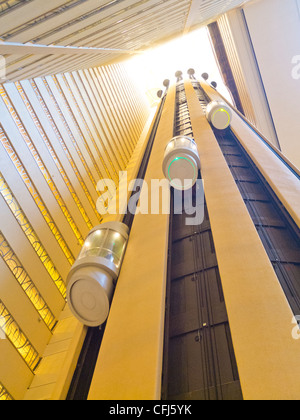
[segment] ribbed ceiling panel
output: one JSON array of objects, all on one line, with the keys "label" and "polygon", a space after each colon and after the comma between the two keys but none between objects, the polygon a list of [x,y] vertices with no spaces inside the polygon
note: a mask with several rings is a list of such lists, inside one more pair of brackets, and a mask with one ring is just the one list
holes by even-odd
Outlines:
[{"label": "ribbed ceiling panel", "polygon": [[[13,81],[63,72],[93,67],[110,63],[128,56],[128,50],[134,53],[138,53],[163,41],[185,33],[194,28],[204,24],[231,9],[241,5],[246,2],[242,0],[137,0],[54,0],[50,2],[43,0],[7,0],[0,2],[0,39],[10,45],[4,49],[4,44],[0,45],[0,54],[4,55],[6,62],[6,74],[7,80]],[[61,49],[48,51],[49,45],[54,46],[93,47],[99,50],[68,52]],[[28,51],[24,44],[45,45],[45,47],[36,52]],[[11,43],[18,43],[22,47],[16,52],[12,47],[10,52]]]}]

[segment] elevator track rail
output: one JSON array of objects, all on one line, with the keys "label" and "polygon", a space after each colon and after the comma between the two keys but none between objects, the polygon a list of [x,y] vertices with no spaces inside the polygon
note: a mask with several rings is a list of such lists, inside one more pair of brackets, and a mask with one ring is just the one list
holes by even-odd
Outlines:
[{"label": "elevator track rail", "polygon": [[[164,364],[163,375],[162,400],[242,400],[242,395],[222,288],[208,213],[206,207],[204,222],[198,226],[186,226],[185,221],[187,214],[177,215],[172,212],[170,228],[166,316]],[[183,83],[178,83],[177,88],[176,108],[174,136],[183,135],[193,137],[187,102]]]}]

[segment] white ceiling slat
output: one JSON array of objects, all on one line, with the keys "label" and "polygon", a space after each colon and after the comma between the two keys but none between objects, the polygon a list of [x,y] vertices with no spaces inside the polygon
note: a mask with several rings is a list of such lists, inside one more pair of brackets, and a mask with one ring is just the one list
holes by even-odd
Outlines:
[{"label": "white ceiling slat", "polygon": [[[17,42],[23,44],[29,42],[45,46],[109,48],[114,48],[120,50],[143,50],[157,45],[164,40],[179,36],[216,18],[230,9],[240,6],[249,0],[173,0],[53,0],[49,2],[42,0],[29,0],[18,3],[18,0],[6,0],[6,6],[12,9],[0,10],[0,38],[7,42]],[[74,54],[67,55],[70,51],[49,50],[45,48],[43,55],[25,49],[17,54],[13,48],[6,50],[0,45],[0,50],[7,60],[7,80],[11,81],[81,69],[90,66],[99,66],[123,59],[125,55],[121,52],[91,51],[85,56],[74,50]]]},{"label": "white ceiling slat", "polygon": [[[107,28],[115,28],[116,34],[119,29],[115,26],[121,19],[126,20],[130,16],[138,13],[140,18],[141,13],[149,2],[149,0],[142,0],[138,1],[128,0],[122,0],[121,7],[103,12],[99,15],[93,16],[84,20],[84,26],[83,22],[79,22],[66,29],[60,27],[60,31],[56,34],[53,34],[42,40],[46,43],[50,42],[62,45],[70,45],[79,43],[82,34],[87,35],[96,33],[100,33]],[[164,3],[167,3],[174,0],[165,0]],[[153,12],[152,7],[151,10]]]},{"label": "white ceiling slat", "polygon": [[46,13],[53,9],[62,5],[67,2],[64,0],[51,0],[51,2],[43,0],[34,0],[15,10],[2,16],[0,15],[0,35],[6,33],[23,24],[27,21],[34,19],[41,15]]},{"label": "white ceiling slat", "polygon": [[[68,47],[56,46],[48,46],[35,44],[31,45],[26,44],[12,43],[2,42],[4,43],[0,43],[0,54],[4,55],[10,53],[17,55],[31,54],[36,56],[53,55],[66,55],[81,56],[85,56],[93,54],[98,54],[104,52],[109,52],[113,48],[89,47],[81,47],[81,48],[69,46]],[[112,52],[123,53],[129,54],[132,51],[115,48]]]},{"label": "white ceiling slat", "polygon": [[[71,9],[57,15],[54,14],[53,17],[29,27],[24,29],[21,33],[19,33],[8,39],[9,41],[14,42],[35,42],[43,44],[53,43],[55,41],[53,39],[48,41],[44,35],[53,31],[58,31],[58,34],[65,25],[69,25],[74,20],[79,20],[79,25],[83,25],[82,19],[84,15],[96,8],[102,9],[101,7],[109,2],[109,0],[98,2],[100,1],[94,0],[89,0]],[[70,29],[71,33],[73,30],[71,24]],[[57,39],[58,35],[57,33],[54,37]],[[92,8],[89,10],[88,4]],[[106,13],[110,13],[110,8]]]},{"label": "white ceiling slat", "polygon": [[[169,32],[169,27],[172,23],[173,19],[179,17],[177,16],[183,17],[184,11],[186,8],[187,1],[179,5],[177,1],[172,1],[168,6],[168,8],[162,5],[150,15],[147,14],[142,20],[139,16],[135,17],[123,18],[128,19],[120,24],[118,28],[107,25],[99,31],[92,33],[92,36],[79,39],[77,45],[89,45],[93,46],[100,45],[106,45],[106,40],[102,38],[108,33],[114,41],[123,36],[124,30],[128,37],[136,37],[143,28],[150,23],[155,29],[161,22],[164,26],[164,30]],[[168,26],[165,25],[165,13],[168,13]],[[155,41],[152,38],[151,41]]]}]

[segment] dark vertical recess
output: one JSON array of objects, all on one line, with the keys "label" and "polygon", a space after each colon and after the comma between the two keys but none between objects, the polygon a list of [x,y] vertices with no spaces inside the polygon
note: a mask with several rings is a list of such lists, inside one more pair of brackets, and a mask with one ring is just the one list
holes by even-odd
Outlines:
[{"label": "dark vertical recess", "polygon": [[231,68],[226,51],[220,30],[218,22],[214,22],[208,25],[208,29],[210,36],[212,44],[225,84],[228,88],[231,93],[237,109],[244,115],[244,110],[241,101],[240,97],[234,77]]}]

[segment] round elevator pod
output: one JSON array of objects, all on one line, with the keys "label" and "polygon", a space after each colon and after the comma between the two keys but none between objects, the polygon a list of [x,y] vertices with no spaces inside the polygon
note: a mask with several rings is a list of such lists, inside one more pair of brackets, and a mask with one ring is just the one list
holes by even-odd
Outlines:
[{"label": "round elevator pod", "polygon": [[70,308],[75,317],[82,323],[89,327],[97,327],[102,325],[107,319],[116,282],[118,278],[128,239],[129,228],[121,222],[110,222],[96,227],[90,232],[80,253],[67,278],[67,300]]},{"label": "round elevator pod", "polygon": [[227,105],[225,103],[216,101],[213,101],[208,104],[206,112],[206,116],[208,120],[216,129],[220,130],[224,130],[230,126],[232,119],[232,113],[231,108]]},{"label": "round elevator pod", "polygon": [[196,143],[193,139],[183,136],[179,136],[172,139],[166,147],[163,163],[163,170],[165,177],[169,180],[172,187],[178,190],[188,190],[194,186],[198,178],[198,173],[200,169],[200,160]]}]

